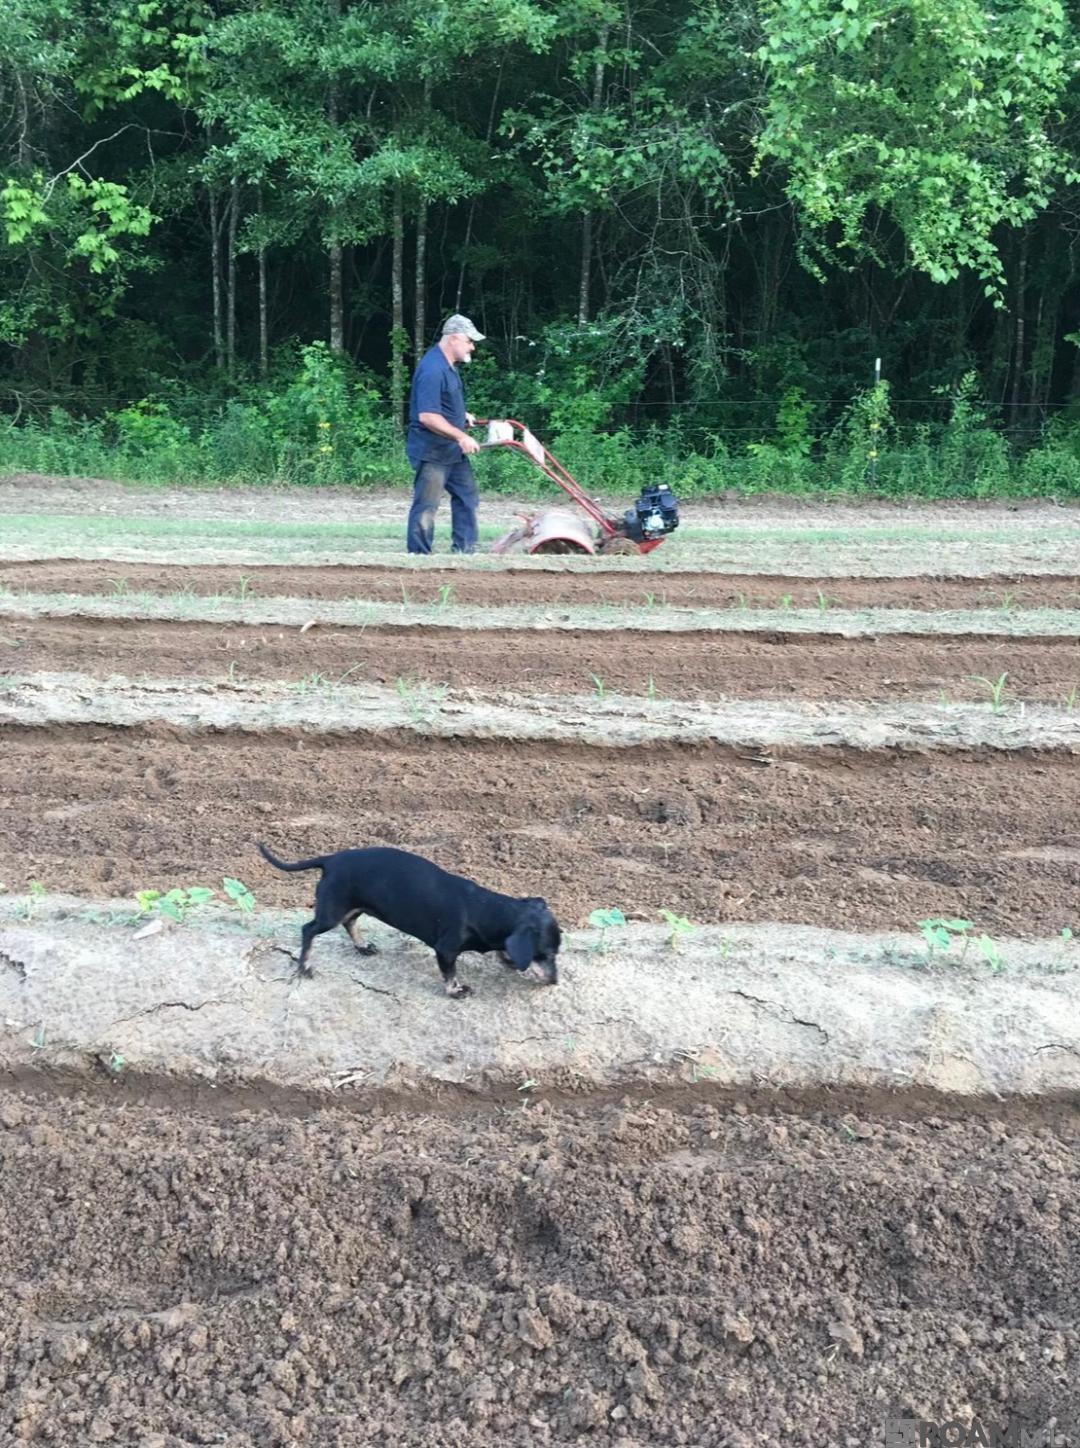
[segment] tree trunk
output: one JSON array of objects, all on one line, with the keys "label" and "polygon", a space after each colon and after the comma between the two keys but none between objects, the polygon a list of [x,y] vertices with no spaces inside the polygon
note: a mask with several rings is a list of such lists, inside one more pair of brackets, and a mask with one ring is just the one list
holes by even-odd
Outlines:
[{"label": "tree trunk", "polygon": [[226,345],[226,369],[230,377],[234,376],[236,357],[235,347],[236,327],[236,237],[240,195],[238,182],[234,179],[231,184],[230,193],[227,253],[227,322]]},{"label": "tree trunk", "polygon": [[[268,374],[268,321],[266,249],[264,234],[260,231],[259,245],[257,253],[259,312],[259,374],[264,381]],[[263,219],[263,201],[261,187],[259,193],[259,204],[260,224]]]},{"label": "tree trunk", "polygon": [[[328,245],[329,266],[330,336],[330,349],[336,356],[345,354],[343,287],[343,247],[339,234],[339,218],[333,210],[330,217],[331,235]],[[330,83],[327,95],[327,118],[331,128],[338,125],[338,92],[336,79]],[[335,22],[341,19],[341,0],[329,0],[330,13]]]},{"label": "tree trunk", "polygon": [[222,318],[222,286],[220,248],[219,212],[217,196],[211,185],[209,190],[212,284],[213,340],[216,367],[220,373],[224,368],[224,352]]},{"label": "tree trunk", "polygon": [[406,334],[404,327],[403,304],[403,276],[404,230],[403,197],[401,184],[396,182],[393,195],[392,311],[391,364],[391,401],[392,415],[397,426],[402,426],[404,415],[404,386]]},{"label": "tree trunk", "polygon": [[[475,194],[471,201],[462,252],[455,297],[454,312],[461,313],[462,301],[467,262],[466,255],[471,240],[476,208],[476,199]],[[485,141],[486,146],[490,149],[494,129],[496,110],[502,75],[502,61],[500,63],[489,109],[489,115]]]},{"label": "tree trunk", "polygon": [[[584,326],[589,320],[589,300],[592,242],[592,214],[586,210],[583,215],[579,292],[578,324]],[[591,110],[594,115],[599,112],[603,98],[603,87],[607,46],[611,25],[604,25],[598,32],[597,38],[598,52],[594,72],[594,80]]]},{"label": "tree trunk", "polygon": [[1018,274],[1012,376],[1012,392],[1010,404],[1011,426],[1016,427],[1018,423],[1022,392],[1022,384],[1025,371],[1025,298],[1028,255],[1028,234],[1026,228],[1022,234]]},{"label": "tree trunk", "polygon": [[426,258],[427,236],[427,203],[422,200],[419,206],[417,218],[415,288],[414,311],[414,355],[417,360],[421,357],[426,349]]},{"label": "tree trunk", "polygon": [[578,313],[578,325],[583,326],[588,323],[590,275],[590,264],[592,244],[592,216],[590,212],[582,212],[582,229]]},{"label": "tree trunk", "polygon": [[343,302],[343,248],[340,241],[334,240],[329,243],[330,287],[330,350],[337,355],[343,355],[345,350],[344,337]]}]

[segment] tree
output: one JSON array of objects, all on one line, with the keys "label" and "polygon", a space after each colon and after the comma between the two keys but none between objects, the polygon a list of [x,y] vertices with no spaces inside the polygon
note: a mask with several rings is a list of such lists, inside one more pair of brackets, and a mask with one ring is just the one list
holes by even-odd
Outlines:
[{"label": "tree", "polygon": [[1001,227],[1021,227],[1045,208],[1058,178],[1074,178],[1071,163],[1053,139],[1053,128],[1075,60],[1075,45],[1061,0],[862,0],[763,0],[764,42],[758,54],[767,76],[768,99],[758,153],[787,167],[786,186],[822,258],[853,258],[876,251],[875,228],[881,213],[890,216],[902,229],[913,265],[942,283],[969,267],[984,281],[987,294],[1000,298],[1006,281],[1000,254]]}]

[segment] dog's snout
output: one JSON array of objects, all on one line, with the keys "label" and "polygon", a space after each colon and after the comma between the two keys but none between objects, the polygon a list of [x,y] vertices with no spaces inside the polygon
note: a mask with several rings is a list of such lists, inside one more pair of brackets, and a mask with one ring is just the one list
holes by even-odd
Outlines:
[{"label": "dog's snout", "polygon": [[551,960],[534,960],[528,968],[526,973],[532,978],[544,984],[553,985],[558,984],[558,973],[555,961]]}]

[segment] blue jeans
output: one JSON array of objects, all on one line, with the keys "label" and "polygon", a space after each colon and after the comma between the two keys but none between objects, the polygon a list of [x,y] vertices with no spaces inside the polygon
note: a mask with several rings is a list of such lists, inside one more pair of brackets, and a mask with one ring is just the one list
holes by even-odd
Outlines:
[{"label": "blue jeans", "polygon": [[435,517],[444,488],[451,496],[452,548],[454,552],[471,553],[475,551],[478,538],[477,514],[478,502],[478,487],[469,460],[463,458],[456,463],[448,464],[427,461],[422,462],[415,475],[414,496],[407,523],[407,548],[410,553],[431,554]]}]

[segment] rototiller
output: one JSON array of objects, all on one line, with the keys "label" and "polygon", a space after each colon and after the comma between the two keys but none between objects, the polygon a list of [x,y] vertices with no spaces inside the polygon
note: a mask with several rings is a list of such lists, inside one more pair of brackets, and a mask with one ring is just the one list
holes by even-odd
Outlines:
[{"label": "rototiller", "polygon": [[644,489],[635,504],[619,518],[610,515],[582,489],[572,475],[522,423],[510,419],[478,422],[489,430],[482,447],[509,446],[527,457],[572,498],[591,520],[595,528],[567,508],[552,507],[530,514],[517,515],[523,520],[493,545],[492,551],[498,555],[519,552],[534,554],[643,554],[652,551],[679,525],[678,501],[667,484],[659,483]]}]

